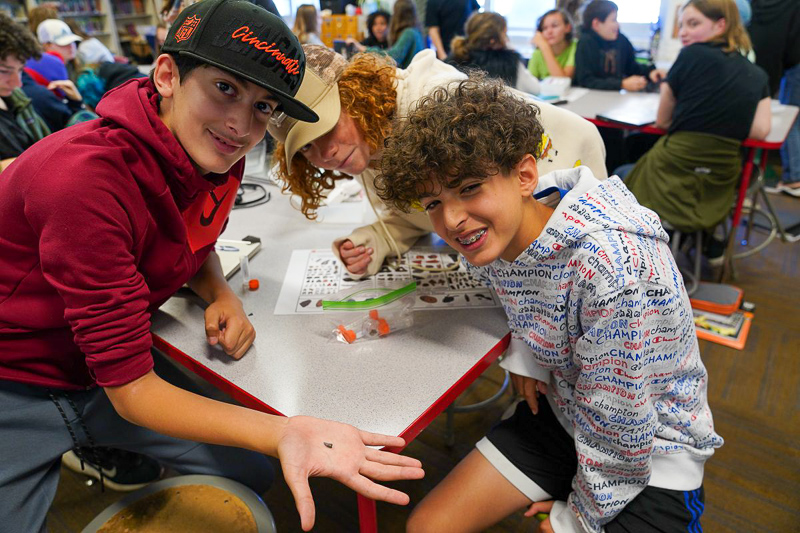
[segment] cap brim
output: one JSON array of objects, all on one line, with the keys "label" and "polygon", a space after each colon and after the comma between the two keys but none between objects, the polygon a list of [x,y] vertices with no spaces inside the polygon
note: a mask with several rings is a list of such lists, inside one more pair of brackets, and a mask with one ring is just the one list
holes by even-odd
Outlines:
[{"label": "cap brim", "polygon": [[73,35],[64,36],[54,40],[54,43],[59,46],[66,46],[70,44],[75,42],[79,42],[83,40],[82,38],[78,36],[73,34]]},{"label": "cap brim", "polygon": [[273,87],[254,77],[242,72],[234,71],[222,64],[217,63],[190,51],[180,51],[179,54],[194,57],[204,63],[214,66],[241,78],[245,79],[267,90],[278,100],[281,105],[281,109],[289,116],[298,120],[306,122],[316,123],[319,119],[317,115],[312,109],[293,97]]},{"label": "cap brim", "polygon": [[[331,131],[336,125],[340,116],[341,108],[338,85],[334,83],[322,97],[312,104],[314,110],[320,119],[316,123],[300,122],[295,123],[288,133],[285,142],[285,154],[288,167],[291,168],[290,162],[300,148]],[[308,71],[307,75],[312,74]]]}]

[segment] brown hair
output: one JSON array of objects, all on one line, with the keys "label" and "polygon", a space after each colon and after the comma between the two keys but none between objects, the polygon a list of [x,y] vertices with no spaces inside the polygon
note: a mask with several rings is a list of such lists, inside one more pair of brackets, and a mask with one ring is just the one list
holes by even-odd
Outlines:
[{"label": "brown hair", "polygon": [[307,34],[318,34],[317,22],[317,11],[315,6],[311,4],[302,4],[297,9],[293,28],[293,32],[302,45],[308,41]]},{"label": "brown hair", "polygon": [[748,53],[752,50],[752,45],[748,34],[742,23],[738,8],[734,0],[690,0],[684,4],[683,9],[690,5],[698,10],[701,14],[715,22],[725,18],[726,24],[724,32],[712,41],[724,43],[723,51],[728,52],[736,51]]},{"label": "brown hair", "polygon": [[592,22],[596,19],[604,23],[611,13],[618,12],[618,6],[613,2],[609,0],[592,0],[584,9],[582,17],[582,28],[586,31],[592,30]]},{"label": "brown hair", "polygon": [[404,30],[408,28],[415,28],[419,29],[419,22],[417,16],[416,7],[413,1],[409,0],[397,0],[394,5],[393,14],[391,18],[388,40],[390,45],[394,44]]},{"label": "brown hair", "polygon": [[39,59],[41,56],[41,48],[36,38],[29,31],[3,12],[0,12],[0,60],[5,61],[9,56],[13,56],[23,63],[32,58]]},{"label": "brown hair", "polygon": [[[389,133],[396,106],[396,67],[394,62],[386,56],[372,53],[356,54],[343,72],[338,82],[341,110],[354,119],[372,153],[378,153]],[[347,177],[329,170],[320,169],[314,166],[300,153],[295,154],[291,161],[291,174],[289,173],[283,143],[277,143],[273,157],[278,165],[278,175],[284,182],[282,190],[300,198],[301,204],[301,212],[309,219],[316,219],[316,212],[327,192],[334,187],[335,181]]]},{"label": "brown hair", "polygon": [[565,40],[568,44],[572,42],[573,36],[573,29],[574,27],[570,15],[562,9],[552,9],[543,14],[539,19],[537,23],[537,31],[541,32],[546,18],[552,15],[561,15],[564,25],[571,27],[570,31],[565,34]]},{"label": "brown hair", "polygon": [[451,47],[453,59],[462,63],[469,62],[472,50],[486,50],[496,48],[498,44],[503,44],[507,26],[506,20],[503,16],[493,12],[476,12],[470,16],[465,25],[465,37],[457,36],[452,40]]},{"label": "brown hair", "polygon": [[467,178],[484,178],[501,173],[507,174],[528,154],[540,157],[543,128],[540,122],[538,108],[506,90],[502,81],[486,78],[482,74],[473,76],[450,87],[441,87],[418,101],[416,108],[402,123],[395,123],[395,128],[382,153],[381,173],[376,180],[375,187],[378,194],[386,203],[407,213],[424,192],[431,192],[430,181],[434,181],[434,187],[456,187]]},{"label": "brown hair", "polygon": [[39,24],[44,21],[50,19],[60,19],[55,3],[43,3],[28,10],[28,24],[31,31],[36,36]]}]

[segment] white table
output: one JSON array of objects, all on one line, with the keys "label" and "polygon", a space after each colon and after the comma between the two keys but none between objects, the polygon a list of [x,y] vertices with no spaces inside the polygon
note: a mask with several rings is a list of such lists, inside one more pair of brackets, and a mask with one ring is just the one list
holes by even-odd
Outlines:
[{"label": "white table", "polygon": [[[151,320],[156,346],[246,406],[288,416],[307,415],[344,422],[368,431],[400,436],[410,442],[504,351],[509,341],[505,314],[501,308],[485,309],[417,312],[415,327],[362,345],[347,345],[331,340],[329,320],[321,315],[273,315],[292,249],[329,248],[333,239],[347,234],[352,227],[309,222],[273,187],[271,201],[263,206],[233,211],[224,238],[239,239],[250,234],[262,238],[262,248],[250,262],[251,278],[259,278],[260,289],[252,292],[241,289],[241,273],[237,273],[229,283],[239,293],[257,333],[255,344],[240,361],[234,361],[219,349],[206,344],[202,309],[190,299],[172,297]],[[362,531],[376,531],[375,502],[359,497],[359,512]]]},{"label": "white table", "polygon": [[[607,91],[592,89],[588,89],[588,93],[561,106],[583,117],[599,126],[622,128],[661,134],[665,132],[652,126],[637,128],[608,122],[596,119],[596,115],[624,103],[634,102],[638,105],[657,108],[660,94],[651,93],[616,91]],[[743,144],[745,147],[760,148],[768,150],[775,150],[780,148],[797,116],[800,109],[796,106],[784,105],[773,99],[772,106],[772,119],[771,130],[765,140],[746,139]]]},{"label": "white table", "polygon": [[[756,153],[763,150],[759,166],[761,171],[759,177],[762,181],[765,174],[768,152],[780,149],[797,117],[800,110],[797,106],[784,105],[773,99],[771,106],[772,116],[770,132],[764,140],[746,139],[742,144],[746,151],[736,204],[732,216],[732,231],[726,249],[723,266],[720,275],[720,282],[732,268],[733,250],[736,232],[741,220],[744,203],[753,173]],[[563,107],[585,118],[599,127],[619,128],[661,135],[667,132],[651,125],[638,127],[605,121],[597,118],[598,114],[625,103],[634,102],[638,105],[658,108],[659,94],[618,91],[606,91],[590,89],[586,94],[570,102],[566,103]],[[784,241],[787,240],[782,228],[778,223],[778,228]],[[777,218],[768,201],[764,198],[772,215]]]}]

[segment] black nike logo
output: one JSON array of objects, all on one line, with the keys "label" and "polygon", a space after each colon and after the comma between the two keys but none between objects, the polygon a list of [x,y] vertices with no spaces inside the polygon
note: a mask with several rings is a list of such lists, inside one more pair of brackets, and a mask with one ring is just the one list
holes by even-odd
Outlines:
[{"label": "black nike logo", "polygon": [[200,221],[201,226],[207,227],[212,223],[219,208],[229,193],[231,191],[226,191],[226,192],[221,199],[217,200],[216,196],[212,190],[210,196],[215,205],[208,216],[201,212]]}]

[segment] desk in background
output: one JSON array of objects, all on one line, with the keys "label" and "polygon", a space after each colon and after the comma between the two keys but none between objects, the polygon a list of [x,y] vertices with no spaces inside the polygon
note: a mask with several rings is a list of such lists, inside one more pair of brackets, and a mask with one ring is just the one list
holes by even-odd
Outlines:
[{"label": "desk in background", "polygon": [[[152,319],[155,346],[247,407],[288,416],[307,415],[349,423],[363,430],[401,436],[409,443],[507,348],[509,337],[505,314],[501,308],[489,309],[417,312],[414,328],[362,345],[347,345],[331,340],[329,319],[321,315],[273,315],[292,249],[329,248],[334,238],[347,234],[353,227],[309,222],[275,189],[270,203],[233,212],[224,237],[237,240],[249,234],[262,238],[262,248],[250,263],[251,277],[260,279],[260,290],[252,292],[241,290],[241,273],[236,273],[229,283],[240,296],[258,335],[254,345],[241,360],[235,361],[219,349],[206,345],[202,309],[187,298],[171,298]],[[377,531],[375,502],[358,496],[361,531]]]},{"label": "desk in background", "polygon": [[[745,197],[753,174],[755,157],[758,151],[764,151],[760,161],[761,176],[764,176],[768,152],[780,149],[798,115],[800,108],[781,104],[773,99],[771,129],[765,140],[747,139],[741,144],[745,149],[745,161],[740,182],[739,190],[733,214],[731,237],[727,246],[723,270],[720,277],[723,278],[730,267],[735,233],[740,224]],[[597,119],[597,115],[623,104],[633,102],[642,106],[658,106],[660,95],[649,93],[630,93],[615,91],[590,90],[586,94],[565,104],[563,107],[585,118],[599,127],[617,128],[662,135],[667,132],[651,125],[636,127]]]}]

